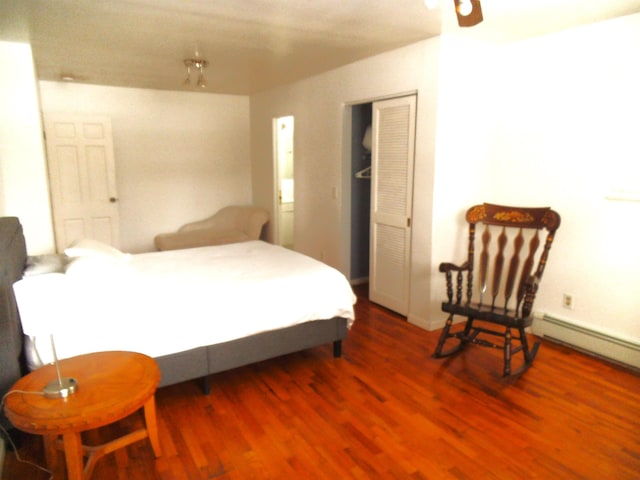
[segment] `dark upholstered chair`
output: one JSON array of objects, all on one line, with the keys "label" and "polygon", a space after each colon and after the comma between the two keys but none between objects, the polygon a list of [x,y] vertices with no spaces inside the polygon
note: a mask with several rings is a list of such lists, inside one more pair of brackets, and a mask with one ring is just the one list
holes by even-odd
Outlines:
[{"label": "dark upholstered chair", "polygon": [[[22,226],[17,217],[0,217],[0,224],[0,274],[0,396],[5,395],[13,384],[25,373],[22,351],[23,347],[23,335],[19,315],[13,290],[13,283],[21,279],[27,262],[26,244],[22,232]],[[7,429],[13,428],[0,409],[0,425]],[[4,436],[0,432],[0,438]],[[2,469],[0,464],[0,474]]]},{"label": "dark upholstered chair", "polygon": [[[442,310],[449,314],[433,356],[439,358],[455,354],[471,343],[504,349],[504,376],[512,375],[511,362],[513,354],[522,352],[524,358],[521,366],[512,374],[520,374],[531,365],[540,346],[537,340],[530,349],[525,330],[532,322],[532,309],[556,230],[560,224],[560,215],[549,208],[525,208],[484,204],[471,207],[465,215],[469,225],[468,252],[467,261],[461,265],[441,263],[438,270],[446,276],[447,300],[442,303]],[[454,332],[452,328],[455,315],[466,318],[464,324]],[[498,345],[487,339],[496,337],[503,338]],[[513,347],[514,340],[519,343]]]}]

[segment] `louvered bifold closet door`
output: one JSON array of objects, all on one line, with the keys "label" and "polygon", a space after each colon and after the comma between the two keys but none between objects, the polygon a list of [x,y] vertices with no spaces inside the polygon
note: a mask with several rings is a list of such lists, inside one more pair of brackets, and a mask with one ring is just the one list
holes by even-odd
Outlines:
[{"label": "louvered bifold closet door", "polygon": [[372,301],[404,315],[408,313],[409,291],[412,192],[415,138],[415,120],[416,96],[408,96],[373,103],[372,150],[371,228],[369,296]]}]

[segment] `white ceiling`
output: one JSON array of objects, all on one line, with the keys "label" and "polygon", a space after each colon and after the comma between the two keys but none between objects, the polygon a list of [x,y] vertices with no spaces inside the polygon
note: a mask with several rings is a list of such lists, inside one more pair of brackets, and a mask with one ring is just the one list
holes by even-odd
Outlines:
[{"label": "white ceiling", "polygon": [[421,0],[1,0],[0,5],[0,40],[31,41],[38,77],[44,80],[60,80],[62,75],[73,75],[78,82],[107,85],[180,90],[185,74],[183,59],[199,55],[211,64],[206,70],[207,92],[238,94],[248,94],[303,78],[379,53],[444,33],[461,34],[492,42],[509,42],[610,18],[640,12],[640,0],[482,0],[484,22],[474,27],[462,29],[456,23],[453,0],[439,0],[438,8],[429,11]]}]

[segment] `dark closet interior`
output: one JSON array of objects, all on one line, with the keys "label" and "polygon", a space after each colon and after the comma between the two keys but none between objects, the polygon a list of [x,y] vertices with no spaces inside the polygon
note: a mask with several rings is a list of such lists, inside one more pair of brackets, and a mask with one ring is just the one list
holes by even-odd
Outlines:
[{"label": "dark closet interior", "polygon": [[362,144],[367,128],[372,124],[372,103],[353,105],[352,111],[351,164],[351,271],[350,279],[354,284],[365,283],[369,276],[369,250],[370,228],[371,190],[371,182],[366,173],[358,173],[371,166],[371,151]]}]

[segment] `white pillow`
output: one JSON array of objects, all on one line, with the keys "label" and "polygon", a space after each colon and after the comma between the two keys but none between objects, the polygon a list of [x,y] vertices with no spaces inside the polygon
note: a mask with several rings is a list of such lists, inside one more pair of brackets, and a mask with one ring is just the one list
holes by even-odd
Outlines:
[{"label": "white pillow", "polygon": [[71,258],[84,257],[106,257],[116,260],[125,261],[130,258],[130,254],[126,254],[115,248],[105,243],[91,239],[82,239],[71,243],[73,244],[64,251],[66,255]]},{"label": "white pillow", "polygon": [[119,260],[105,255],[88,255],[74,258],[67,264],[65,272],[68,277],[94,282],[113,281],[130,274],[131,268],[128,262]]}]

